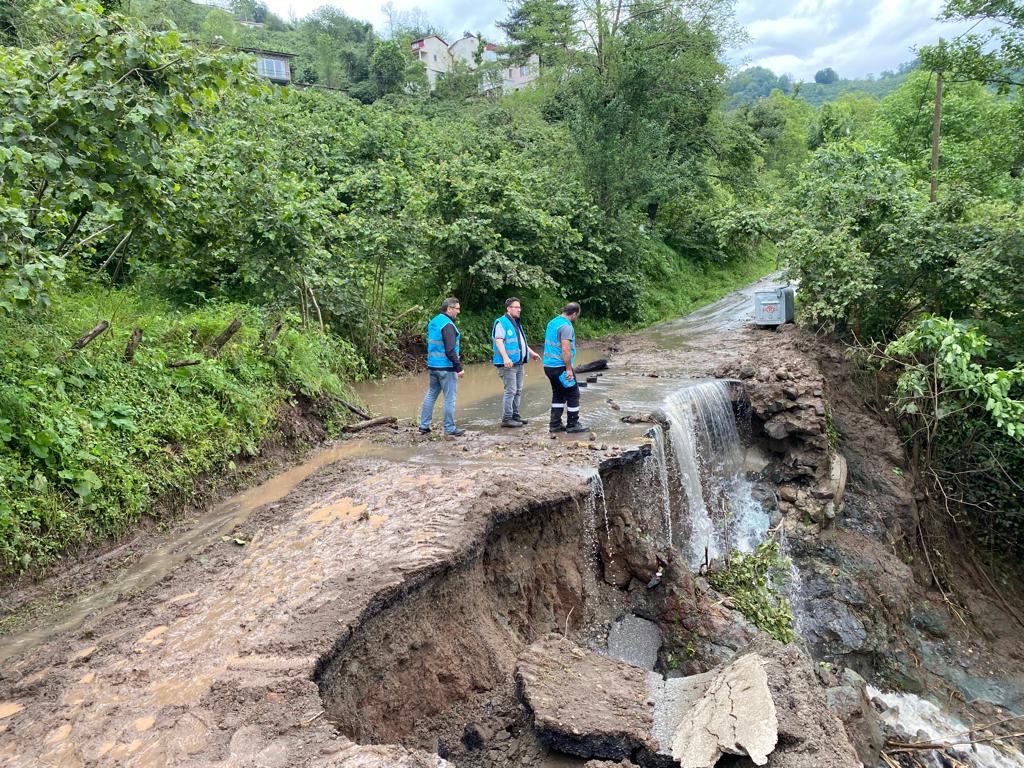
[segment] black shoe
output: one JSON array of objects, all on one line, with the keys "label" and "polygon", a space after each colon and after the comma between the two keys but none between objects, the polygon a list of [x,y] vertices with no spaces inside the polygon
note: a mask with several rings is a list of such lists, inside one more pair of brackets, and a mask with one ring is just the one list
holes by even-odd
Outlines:
[{"label": "black shoe", "polygon": [[589,431],[589,427],[579,423],[577,423],[570,426],[567,426],[565,430],[568,433],[580,433]]},{"label": "black shoe", "polygon": [[566,432],[566,427],[560,424],[557,425],[553,425],[549,427],[549,431],[552,433]]},{"label": "black shoe", "polygon": [[501,425],[503,427],[513,428],[517,428],[525,426],[525,422],[512,418],[514,419],[502,420]]},{"label": "black shoe", "polygon": [[418,427],[418,430],[421,435],[429,434],[432,431],[430,427]]},{"label": "black shoe", "polygon": [[455,430],[450,432],[446,432],[446,435],[456,437],[466,434],[464,429],[456,428]]},{"label": "black shoe", "polygon": [[528,420],[524,419],[519,415],[517,414],[513,414],[512,419],[519,422],[524,426],[529,423]]}]

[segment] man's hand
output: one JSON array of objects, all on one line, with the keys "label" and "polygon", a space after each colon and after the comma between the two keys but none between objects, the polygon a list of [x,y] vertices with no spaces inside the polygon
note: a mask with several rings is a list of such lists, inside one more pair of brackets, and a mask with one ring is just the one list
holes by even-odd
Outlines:
[{"label": "man's hand", "polygon": [[531,349],[528,350],[530,358],[530,359],[535,360],[540,360],[542,356],[535,352]]},{"label": "man's hand", "polygon": [[461,378],[464,376],[465,372],[465,370],[463,370],[456,373],[457,378]]},{"label": "man's hand", "polygon": [[506,356],[504,359],[504,367],[510,369],[514,367],[514,364],[509,357]]},{"label": "man's hand", "polygon": [[574,372],[570,367],[566,367],[566,377],[568,381],[572,381],[576,378]]}]

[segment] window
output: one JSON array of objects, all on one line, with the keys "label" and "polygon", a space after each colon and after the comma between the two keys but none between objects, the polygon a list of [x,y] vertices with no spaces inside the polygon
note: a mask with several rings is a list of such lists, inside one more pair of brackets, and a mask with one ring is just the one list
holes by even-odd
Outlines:
[{"label": "window", "polygon": [[257,72],[261,75],[272,79],[283,80],[287,80],[287,72],[285,62],[278,59],[265,58],[261,57],[257,59]]},{"label": "window", "polygon": [[529,67],[526,65],[524,65],[519,67],[519,75],[524,77],[529,75]]}]

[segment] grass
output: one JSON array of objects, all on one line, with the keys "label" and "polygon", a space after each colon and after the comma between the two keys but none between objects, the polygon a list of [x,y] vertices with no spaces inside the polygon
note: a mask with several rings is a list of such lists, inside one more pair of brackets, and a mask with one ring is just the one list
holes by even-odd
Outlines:
[{"label": "grass", "polygon": [[[0,574],[9,575],[48,563],[81,545],[125,532],[152,509],[154,500],[171,495],[187,497],[197,475],[226,468],[235,456],[256,454],[261,442],[273,433],[282,404],[302,396],[313,399],[343,396],[345,381],[360,376],[364,367],[352,347],[340,340],[298,331],[290,322],[266,350],[262,340],[275,319],[245,305],[223,303],[186,313],[134,289],[109,291],[94,288],[55,296],[53,310],[0,318],[0,509]],[[209,343],[237,316],[243,327],[214,358],[205,357]],[[72,342],[102,319],[110,320],[110,328],[80,352],[68,352]],[[131,364],[123,360],[128,338],[135,327],[143,328],[143,342]],[[171,368],[167,363],[185,359],[200,360],[198,365]]]}]

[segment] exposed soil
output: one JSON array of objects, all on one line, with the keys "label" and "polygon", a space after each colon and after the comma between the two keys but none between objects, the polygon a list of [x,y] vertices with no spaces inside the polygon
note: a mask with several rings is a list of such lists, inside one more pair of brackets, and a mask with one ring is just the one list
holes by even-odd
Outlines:
[{"label": "exposed soil", "polygon": [[[608,623],[627,611],[657,621],[664,632],[663,668],[671,652],[688,673],[707,671],[755,640],[758,633],[686,568],[670,546],[647,440],[550,438],[534,426],[511,434],[470,433],[458,441],[387,426],[338,444],[316,461],[255,490],[223,536],[191,537],[181,549],[158,556],[157,581],[111,599],[81,621],[18,651],[0,672],[0,765],[339,766],[529,766],[582,765],[548,751],[517,698],[513,676],[517,656],[547,632],[566,635],[582,647],[601,648]],[[811,648],[819,658],[854,667],[872,680],[908,689],[952,692],[971,704],[967,714],[997,719],[1001,707],[1019,706],[1024,677],[1020,636],[997,601],[978,597],[966,626],[956,623],[932,582],[915,537],[918,517],[931,509],[913,485],[896,435],[862,390],[841,349],[797,329],[761,332],[711,314],[704,319],[718,331],[713,345],[700,333],[672,341],[658,332],[632,338],[612,359],[637,390],[650,380],[723,374],[742,380],[751,397],[753,434],[769,456],[765,474],[794,489],[792,508],[778,505],[805,583],[803,599]],[[83,563],[49,587],[94,581],[85,591],[103,591],[117,554]],[[828,514],[836,447],[850,468],[842,501]],[[782,438],[767,433],[775,403],[790,413]],[[129,549],[159,551],[157,534],[146,534]],[[818,412],[817,398],[828,403],[831,417]],[[604,494],[593,493],[597,470]],[[610,419],[620,416],[609,398]],[[784,705],[799,713],[801,700]]]}]

